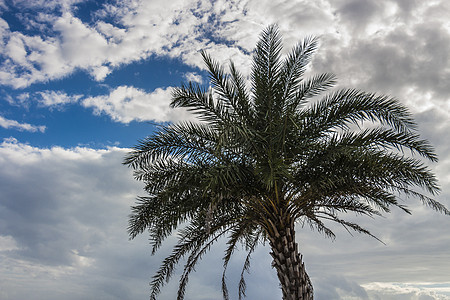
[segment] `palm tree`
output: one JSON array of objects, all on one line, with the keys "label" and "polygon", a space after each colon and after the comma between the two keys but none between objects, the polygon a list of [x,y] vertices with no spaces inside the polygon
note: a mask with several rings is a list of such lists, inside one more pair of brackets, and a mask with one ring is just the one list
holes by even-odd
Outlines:
[{"label": "palm tree", "polygon": [[[226,239],[222,285],[224,299],[229,299],[225,277],[227,266],[237,245],[242,244],[249,253],[245,260],[239,285],[239,298],[245,295],[244,272],[249,268],[251,255],[257,245],[266,242],[270,245],[273,261],[285,300],[313,299],[313,288],[299,253],[295,237],[295,224],[300,222],[308,225],[329,237],[334,237],[328,221],[337,222],[349,230],[372,235],[368,230],[343,218],[347,212],[370,216],[388,213],[391,207],[397,207],[410,214],[408,208],[397,201],[404,196],[414,196],[433,209],[446,214],[450,213],[442,204],[430,198],[439,191],[435,175],[424,165],[423,160],[438,161],[433,148],[417,134],[416,124],[407,109],[394,98],[352,89],[335,90],[319,98],[319,94],[335,86],[335,75],[327,73],[304,79],[305,70],[319,44],[316,38],[307,38],[298,44],[283,58],[281,54],[281,37],[277,26],[273,25],[263,30],[254,52],[251,76],[251,89],[246,88],[246,79],[230,61],[228,72],[205,52],[201,53],[209,73],[212,88],[206,88],[193,82],[174,89],[171,106],[187,108],[198,117],[199,122],[183,122],[160,127],[158,131],[140,142],[125,158],[124,163],[134,168],[136,179],[144,182],[148,196],[138,198],[129,220],[129,232],[131,239],[145,230],[149,232],[154,253],[172,232],[178,228],[179,239],[171,254],[165,259],[151,282],[151,299],[156,299],[161,288],[170,277],[181,258],[186,259],[178,290],[178,299],[183,299],[188,278],[196,264],[215,242]],[[421,192],[417,188],[423,189],[429,196]]]}]

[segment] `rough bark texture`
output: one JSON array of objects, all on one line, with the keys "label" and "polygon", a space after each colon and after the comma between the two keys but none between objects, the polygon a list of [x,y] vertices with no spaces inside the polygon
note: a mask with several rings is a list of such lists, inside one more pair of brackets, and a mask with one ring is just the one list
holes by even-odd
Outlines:
[{"label": "rough bark texture", "polygon": [[294,223],[290,223],[289,225],[283,228],[277,228],[274,233],[274,236],[269,237],[272,252],[270,253],[273,258],[273,267],[275,267],[280,283],[284,300],[313,300],[313,288],[310,279],[306,272],[305,267],[302,261],[302,257],[299,253],[297,244],[295,241]]}]

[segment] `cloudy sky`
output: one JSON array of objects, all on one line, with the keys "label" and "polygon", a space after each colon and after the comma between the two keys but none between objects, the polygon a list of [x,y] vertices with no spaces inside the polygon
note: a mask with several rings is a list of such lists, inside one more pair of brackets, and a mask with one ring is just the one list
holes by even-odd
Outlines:
[{"label": "cloudy sky", "polygon": [[[249,71],[251,52],[261,30],[271,23],[279,23],[286,50],[307,35],[320,36],[321,46],[312,64],[311,73],[326,71],[336,73],[340,85],[389,94],[398,98],[414,113],[423,137],[433,143],[440,158],[439,163],[431,165],[439,179],[442,190],[438,200],[450,207],[450,2],[445,0],[232,0],[142,0],[99,1],[89,0],[0,0],[0,299],[148,299],[148,282],[162,259],[170,251],[171,239],[156,256],[151,256],[147,236],[143,235],[129,242],[126,231],[128,210],[137,195],[143,195],[142,184],[134,181],[130,170],[121,165],[123,156],[138,140],[149,134],[157,123],[174,122],[191,118],[186,112],[169,109],[170,88],[188,80],[208,84],[199,53],[202,48],[224,63],[231,59],[245,72]],[[415,300],[450,299],[450,219],[423,207],[416,199],[405,199],[413,211],[412,217],[396,210],[384,218],[357,220],[372,230],[385,244],[364,236],[351,236],[339,227],[334,242],[306,229],[298,228],[297,239],[314,286],[317,300],[352,299],[402,299]],[[248,277],[248,299],[282,299],[275,272],[270,266],[269,248],[261,247],[253,254],[252,270]],[[187,299],[220,299],[221,245],[216,246],[200,265],[190,282]],[[237,299],[237,282],[245,253],[239,251],[229,268],[228,277],[233,299]],[[177,282],[176,278],[163,289],[161,299],[173,299]]]}]

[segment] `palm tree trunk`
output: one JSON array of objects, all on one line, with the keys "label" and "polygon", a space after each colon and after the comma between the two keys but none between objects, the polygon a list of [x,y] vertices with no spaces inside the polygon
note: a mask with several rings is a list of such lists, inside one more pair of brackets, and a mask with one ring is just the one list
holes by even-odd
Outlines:
[{"label": "palm tree trunk", "polygon": [[310,279],[306,272],[302,257],[298,251],[298,246],[295,240],[294,222],[289,222],[289,225],[282,228],[275,228],[273,236],[269,236],[270,245],[272,250],[271,255],[273,258],[272,266],[275,267],[280,283],[284,300],[313,300],[313,288]]}]

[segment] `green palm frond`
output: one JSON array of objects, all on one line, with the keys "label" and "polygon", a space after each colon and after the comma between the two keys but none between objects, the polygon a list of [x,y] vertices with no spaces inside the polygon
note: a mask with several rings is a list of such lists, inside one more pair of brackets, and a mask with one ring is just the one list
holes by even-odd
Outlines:
[{"label": "green palm frond", "polygon": [[282,93],[281,100],[287,102],[291,101],[297,94],[299,89],[299,85],[303,78],[302,78],[306,69],[306,67],[311,61],[313,55],[317,49],[318,43],[318,39],[315,37],[307,37],[302,42],[297,44],[293,49],[291,53],[287,56],[283,64],[282,71],[280,78],[280,85]]},{"label": "green palm frond", "polygon": [[[279,90],[280,80],[280,74],[282,65],[280,52],[282,48],[281,37],[277,26],[270,26],[265,30],[263,31],[254,52],[251,78],[252,76],[252,89],[259,92],[257,93],[253,93],[255,112],[259,118],[265,120],[268,116],[270,120],[281,108],[277,100],[279,98],[281,91]],[[264,126],[267,124],[259,124],[256,126]]]},{"label": "green palm frond", "polygon": [[313,128],[317,126],[317,133],[326,132],[334,128],[340,128],[347,129],[350,124],[357,124],[362,121],[379,122],[383,125],[388,125],[398,131],[416,130],[417,126],[408,110],[397,99],[386,96],[363,92],[355,89],[343,89],[328,95],[324,97],[319,101],[315,103],[308,109],[303,112],[308,121],[308,125]]}]

